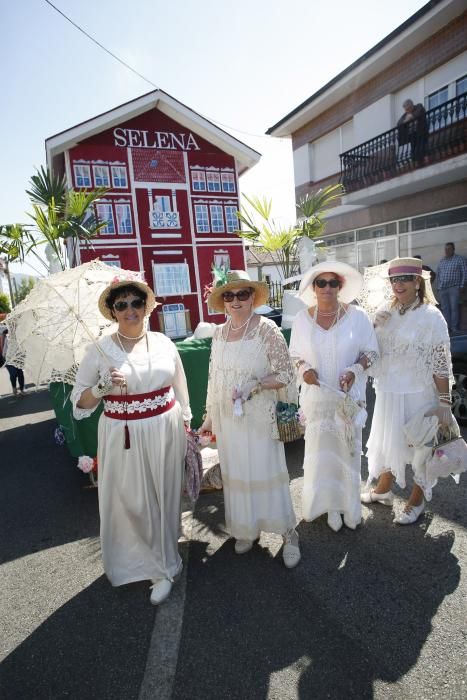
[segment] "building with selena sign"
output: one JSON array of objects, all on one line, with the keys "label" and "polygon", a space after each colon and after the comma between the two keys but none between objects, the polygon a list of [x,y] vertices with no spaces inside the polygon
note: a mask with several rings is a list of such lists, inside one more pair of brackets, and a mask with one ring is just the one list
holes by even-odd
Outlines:
[{"label": "building with selena sign", "polygon": [[232,269],[245,267],[243,242],[235,233],[238,227],[236,212],[239,207],[238,176],[258,162],[261,155],[162,91],[157,90],[46,139],[47,164],[54,173],[66,175],[68,185],[74,189],[104,187],[109,191],[96,205],[96,214],[106,225],[90,247],[80,246],[78,264],[98,257],[106,263],[128,269],[144,271],[147,282],[152,286],[161,305],[151,320],[152,330],[159,330],[174,338],[186,337],[201,320],[220,322],[222,317],[209,311],[202,292],[212,280],[211,265],[229,264]]}]

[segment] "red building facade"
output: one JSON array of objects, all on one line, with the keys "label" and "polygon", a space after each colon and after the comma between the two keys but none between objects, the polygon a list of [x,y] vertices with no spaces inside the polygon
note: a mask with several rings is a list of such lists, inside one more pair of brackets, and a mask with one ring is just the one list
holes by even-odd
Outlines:
[{"label": "red building facade", "polygon": [[98,257],[104,262],[128,269],[144,271],[146,281],[152,286],[161,305],[151,319],[151,327],[174,338],[185,337],[202,320],[221,322],[223,316],[209,312],[202,291],[212,281],[211,265],[226,263],[233,269],[245,267],[243,242],[235,234],[238,224],[235,214],[239,207],[238,176],[259,160],[260,155],[165,93],[158,90],[48,139],[46,146],[49,167],[56,172],[66,174],[68,185],[74,189],[104,187],[109,191],[96,206],[96,215],[106,224],[90,248],[81,245],[78,262],[86,262]]}]

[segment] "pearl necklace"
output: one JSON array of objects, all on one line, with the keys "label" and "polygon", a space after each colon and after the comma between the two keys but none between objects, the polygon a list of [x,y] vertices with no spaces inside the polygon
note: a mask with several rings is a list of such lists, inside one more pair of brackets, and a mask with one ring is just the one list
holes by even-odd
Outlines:
[{"label": "pearl necklace", "polygon": [[139,340],[143,338],[146,334],[146,330],[140,335],[135,337],[127,336],[120,332],[120,330],[117,330],[117,336],[119,336],[127,340]]},{"label": "pearl necklace", "polygon": [[331,317],[336,315],[339,311],[340,307],[338,306],[336,310],[330,313],[320,311],[319,306],[318,309],[318,314],[325,317]]},{"label": "pearl necklace", "polygon": [[417,296],[413,301],[405,304],[399,303],[398,311],[401,316],[405,314],[408,310],[413,310],[418,307],[419,303],[419,300]]},{"label": "pearl necklace", "polygon": [[234,327],[232,323],[232,319],[230,317],[229,323],[230,321],[230,329],[235,332],[236,331],[240,330],[248,324],[252,318],[254,314],[252,312],[251,314],[245,322],[241,325],[237,327]]}]

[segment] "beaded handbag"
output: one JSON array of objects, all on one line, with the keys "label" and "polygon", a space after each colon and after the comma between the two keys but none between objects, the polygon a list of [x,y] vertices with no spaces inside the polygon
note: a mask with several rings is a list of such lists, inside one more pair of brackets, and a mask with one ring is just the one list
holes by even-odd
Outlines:
[{"label": "beaded handbag", "polygon": [[427,461],[426,466],[427,478],[433,482],[440,477],[446,477],[450,475],[458,475],[467,470],[467,445],[465,441],[462,437],[458,436],[446,441],[438,444],[434,447],[432,455]]},{"label": "beaded handbag", "polygon": [[302,428],[297,417],[298,408],[296,404],[278,401],[276,405],[276,415],[279,438],[283,443],[291,442],[300,439],[303,434]]}]

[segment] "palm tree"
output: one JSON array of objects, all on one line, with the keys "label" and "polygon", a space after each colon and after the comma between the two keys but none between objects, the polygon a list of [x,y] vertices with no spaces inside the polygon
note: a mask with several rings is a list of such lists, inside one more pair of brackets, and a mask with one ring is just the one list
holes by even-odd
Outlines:
[{"label": "palm tree", "polygon": [[[244,224],[245,228],[236,232],[240,237],[249,242],[253,249],[269,253],[273,262],[284,280],[296,276],[304,266],[300,264],[300,250],[303,246],[303,241],[311,241],[321,235],[325,228],[324,213],[327,208],[343,195],[344,190],[341,184],[332,184],[300,199],[296,206],[299,217],[295,226],[284,227],[276,223],[271,217],[272,201],[265,198],[243,195],[251,208],[243,207],[236,217]],[[260,223],[255,223],[259,219]],[[314,251],[314,242],[312,246]]]}]

